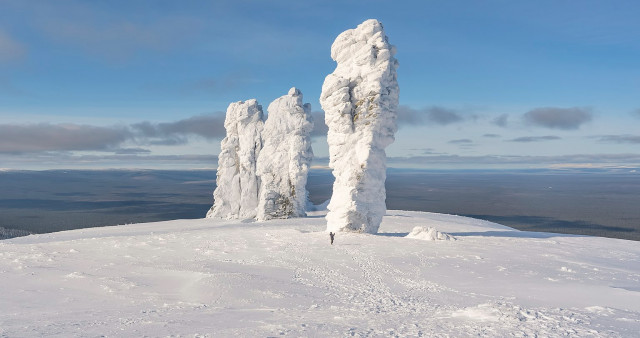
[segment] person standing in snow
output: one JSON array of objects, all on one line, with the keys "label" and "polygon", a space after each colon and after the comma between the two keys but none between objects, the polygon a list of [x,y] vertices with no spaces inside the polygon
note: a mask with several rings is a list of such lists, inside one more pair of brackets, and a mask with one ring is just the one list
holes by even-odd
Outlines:
[{"label": "person standing in snow", "polygon": [[330,239],[331,245],[333,245],[335,234],[336,233],[330,232],[329,235],[330,235]]}]

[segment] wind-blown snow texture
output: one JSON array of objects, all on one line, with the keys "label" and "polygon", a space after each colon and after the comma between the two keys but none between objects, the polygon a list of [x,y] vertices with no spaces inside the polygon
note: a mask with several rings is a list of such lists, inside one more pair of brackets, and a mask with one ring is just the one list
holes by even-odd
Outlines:
[{"label": "wind-blown snow texture", "polygon": [[308,198],[306,187],[308,172],[313,155],[311,147],[310,133],[313,128],[313,123],[310,112],[310,104],[303,104],[302,93],[294,87],[285,95],[277,99],[269,105],[268,110],[269,114],[263,130],[262,137],[264,145],[259,156],[257,166],[257,173],[261,181],[257,214],[257,220],[266,220],[274,218],[306,217],[305,209]]},{"label": "wind-blown snow texture", "polygon": [[[247,224],[239,220],[204,219],[175,221],[86,229],[0,240],[0,337],[142,336],[257,337],[279,336],[306,337],[338,337],[423,336],[456,337],[482,336],[497,337],[636,337],[640,329],[640,247],[637,242],[604,238],[518,231],[496,224],[470,218],[418,212],[388,211],[376,236],[339,232],[332,247],[321,213],[310,213],[310,217]],[[457,241],[424,241],[403,237],[417,226],[431,227],[455,236]]]},{"label": "wind-blown snow texture", "polygon": [[261,135],[264,125],[262,108],[254,98],[243,102],[241,101],[230,104],[226,112],[225,127],[227,133],[221,144],[221,151],[219,155],[216,188],[214,192],[214,204],[207,214],[207,218],[216,217],[228,219],[247,219],[256,217],[256,210],[258,203],[258,195],[260,183],[256,173],[256,162],[262,147]]},{"label": "wind-blown snow texture", "polygon": [[396,121],[399,90],[396,72],[399,63],[394,57],[395,49],[388,41],[381,24],[376,20],[371,19],[364,22],[355,29],[345,31],[338,36],[331,48],[331,58],[337,62],[336,70],[327,76],[323,85],[320,101],[325,113],[325,121],[329,128],[328,137],[330,163],[335,179],[332,196],[327,217],[327,231],[350,231],[376,233],[386,209],[385,200],[386,159],[385,148],[394,141],[394,134],[397,129]]}]

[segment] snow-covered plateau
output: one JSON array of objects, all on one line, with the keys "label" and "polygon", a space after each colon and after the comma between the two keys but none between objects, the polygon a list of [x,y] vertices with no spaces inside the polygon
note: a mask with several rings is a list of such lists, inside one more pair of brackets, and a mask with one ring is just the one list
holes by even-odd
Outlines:
[{"label": "snow-covered plateau", "polygon": [[[388,210],[377,234],[338,233],[334,245],[330,245],[323,212],[311,212],[309,218],[283,219],[252,223],[210,218],[94,228],[30,236],[0,241],[0,336],[234,336],[476,336],[524,336],[637,337],[640,327],[640,248],[638,242],[595,237],[518,231],[494,223],[451,215]],[[424,240],[405,237],[415,228],[451,235],[456,240]]]}]

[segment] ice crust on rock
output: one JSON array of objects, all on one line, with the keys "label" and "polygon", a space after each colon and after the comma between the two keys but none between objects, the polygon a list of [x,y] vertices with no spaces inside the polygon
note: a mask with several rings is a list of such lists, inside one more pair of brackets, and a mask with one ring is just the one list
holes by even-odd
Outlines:
[{"label": "ice crust on rock", "polygon": [[412,238],[416,239],[432,241],[441,240],[456,240],[455,237],[443,232],[437,231],[434,227],[415,226],[412,230],[405,238]]},{"label": "ice crust on rock", "polygon": [[325,122],[329,128],[328,135],[330,163],[335,179],[331,201],[328,206],[327,223],[327,231],[350,231],[376,233],[386,210],[385,200],[386,160],[385,148],[394,141],[394,134],[398,128],[396,122],[399,91],[396,70],[399,64],[394,57],[395,49],[388,41],[382,26],[377,20],[371,19],[339,35],[331,47],[331,58],[337,62],[336,70],[327,76],[323,84],[320,102],[325,112]]},{"label": "ice crust on rock", "polygon": [[257,159],[262,148],[262,140],[261,136],[264,126],[264,121],[262,108],[254,98],[249,100],[231,103],[227,109],[225,121],[226,136],[221,143],[221,151],[218,158],[218,166],[216,182],[217,187],[214,191],[214,204],[207,214],[208,218],[216,217],[228,219],[246,219],[255,217],[258,203],[260,182],[256,172]]},{"label": "ice crust on rock", "polygon": [[309,167],[313,156],[311,145],[310,133],[313,128],[313,122],[310,111],[310,104],[303,104],[303,97],[301,91],[294,87],[285,95],[272,102],[268,108],[268,117],[264,125],[262,136],[264,144],[257,162],[257,173],[261,182],[257,212],[257,220],[264,220],[279,218],[302,217],[306,216],[305,210],[308,200],[306,185]]}]

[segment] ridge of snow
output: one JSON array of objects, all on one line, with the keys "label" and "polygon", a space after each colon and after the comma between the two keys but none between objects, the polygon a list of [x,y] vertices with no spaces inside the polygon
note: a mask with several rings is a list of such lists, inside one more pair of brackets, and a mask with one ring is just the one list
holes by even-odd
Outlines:
[{"label": "ridge of snow", "polygon": [[303,104],[303,97],[301,91],[294,87],[289,90],[288,94],[274,100],[268,107],[268,116],[262,133],[263,145],[257,163],[257,174],[261,181],[257,211],[257,220],[264,220],[278,218],[301,217],[306,216],[305,209],[308,199],[306,185],[309,168],[313,156],[310,134],[314,124],[311,115],[311,104]]},{"label": "ridge of snow", "polygon": [[395,49],[388,41],[382,26],[377,20],[371,19],[339,35],[331,46],[331,58],[337,62],[336,70],[325,78],[320,99],[321,105],[325,112],[325,121],[329,129],[327,139],[329,145],[330,163],[335,179],[331,201],[328,207],[327,222],[327,231],[350,231],[370,233],[376,233],[386,209],[385,201],[386,159],[385,148],[394,141],[394,134],[397,129],[396,122],[399,90],[396,70],[399,64],[394,57]]},{"label": "ridge of snow", "polygon": [[218,157],[218,168],[216,182],[216,188],[213,194],[215,202],[205,217],[210,218],[215,217],[229,219],[239,218],[248,219],[255,217],[258,203],[258,194],[260,182],[256,174],[256,164],[262,145],[261,133],[264,127],[264,120],[262,108],[254,98],[249,100],[231,103],[227,110],[225,120],[226,137],[221,141],[221,151]]}]

